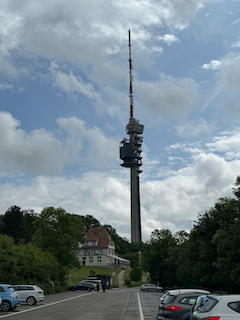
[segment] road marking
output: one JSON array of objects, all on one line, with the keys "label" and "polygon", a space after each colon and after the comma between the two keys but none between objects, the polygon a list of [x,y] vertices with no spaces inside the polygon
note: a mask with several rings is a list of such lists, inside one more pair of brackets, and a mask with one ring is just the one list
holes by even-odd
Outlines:
[{"label": "road marking", "polygon": [[144,320],[144,318],[141,304],[139,294],[137,291],[138,303],[139,307],[140,319],[140,320]]},{"label": "road marking", "polygon": [[90,293],[73,297],[66,299],[58,301],[44,305],[40,306],[25,310],[13,313],[6,315],[0,316],[0,319],[13,316],[18,315],[22,313],[23,313],[31,311],[35,311],[35,310],[47,307],[60,303],[65,302],[71,300],[72,300],[83,297],[96,293],[97,292],[93,292],[91,293]]}]

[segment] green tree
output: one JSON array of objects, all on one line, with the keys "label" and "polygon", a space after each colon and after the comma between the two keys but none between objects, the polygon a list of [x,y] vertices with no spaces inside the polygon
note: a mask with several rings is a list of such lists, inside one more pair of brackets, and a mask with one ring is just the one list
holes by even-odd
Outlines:
[{"label": "green tree", "polygon": [[32,236],[35,231],[35,225],[34,223],[36,219],[36,213],[32,210],[30,209],[26,210],[22,210],[20,207],[16,206],[11,206],[0,219],[0,232],[1,234],[5,234],[12,237],[15,241],[17,243],[19,243],[21,239],[22,240],[26,242],[26,243],[31,241]]},{"label": "green tree", "polygon": [[157,230],[157,229],[152,232],[151,236],[151,240],[144,246],[143,255],[143,263],[142,265],[144,270],[149,272],[152,283],[158,283],[162,286],[169,286],[173,284],[170,283],[170,279],[175,277],[169,276],[170,270],[168,265],[169,249],[176,245],[175,240],[169,230],[165,229]]},{"label": "green tree", "polygon": [[141,280],[142,276],[142,272],[143,273],[141,268],[140,267],[135,265],[136,266],[133,266],[132,270],[131,270],[129,275],[130,275],[131,280],[136,282],[137,281]]},{"label": "green tree", "polygon": [[81,217],[77,215],[67,213],[63,208],[46,207],[41,213],[37,221],[36,225],[37,229],[33,236],[33,243],[37,246],[43,250],[47,250],[53,254],[57,259],[59,263],[63,266],[69,267],[80,266],[77,257],[77,253],[79,252],[80,248],[79,244],[84,242],[85,229],[84,228]]},{"label": "green tree", "polygon": [[89,229],[93,228],[96,228],[101,227],[101,223],[95,218],[93,218],[95,217],[91,215],[88,215],[84,216],[80,216],[81,218],[86,231],[86,233]]},{"label": "green tree", "polygon": [[0,235],[0,259],[1,263],[0,274],[1,281],[7,283],[17,283],[21,284],[28,283],[36,283],[42,286],[46,292],[56,292],[58,287],[63,284],[64,284],[66,273],[64,269],[57,261],[50,252],[44,252],[38,248],[34,247],[31,243],[25,244],[26,243],[15,244],[13,238],[9,237],[6,235]]}]

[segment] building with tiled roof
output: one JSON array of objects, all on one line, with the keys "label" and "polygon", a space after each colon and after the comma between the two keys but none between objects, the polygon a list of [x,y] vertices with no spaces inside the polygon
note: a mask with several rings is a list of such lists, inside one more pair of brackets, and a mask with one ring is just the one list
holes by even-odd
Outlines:
[{"label": "building with tiled roof", "polygon": [[92,228],[86,233],[85,238],[85,243],[82,245],[81,250],[78,256],[81,265],[92,266],[113,267],[117,267],[130,266],[130,261],[119,257],[115,253],[115,244],[111,237],[105,228],[101,227],[99,228]]}]

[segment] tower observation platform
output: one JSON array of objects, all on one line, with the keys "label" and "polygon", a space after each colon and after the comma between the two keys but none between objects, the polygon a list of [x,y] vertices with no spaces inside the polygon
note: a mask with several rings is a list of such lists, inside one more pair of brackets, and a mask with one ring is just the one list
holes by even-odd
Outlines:
[{"label": "tower observation platform", "polygon": [[141,148],[142,144],[142,137],[139,135],[143,133],[144,126],[137,121],[133,116],[133,109],[132,76],[131,44],[130,37],[130,29],[129,32],[129,56],[130,90],[130,117],[129,122],[126,127],[126,132],[129,136],[129,139],[124,138],[120,143],[120,159],[123,160],[122,167],[130,168],[131,194],[131,242],[142,242],[141,229],[141,223],[140,200],[140,187],[139,174],[143,171],[139,170],[142,165],[142,158],[141,154],[142,152]]}]

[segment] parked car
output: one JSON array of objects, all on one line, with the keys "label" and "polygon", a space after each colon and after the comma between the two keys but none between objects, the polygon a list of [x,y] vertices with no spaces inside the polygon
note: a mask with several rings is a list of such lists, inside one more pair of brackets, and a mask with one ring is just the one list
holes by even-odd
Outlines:
[{"label": "parked car", "polygon": [[20,299],[19,295],[15,292],[11,284],[0,284],[0,292],[2,300],[1,310],[6,311],[10,310],[14,310],[16,307],[20,306]]},{"label": "parked car", "polygon": [[22,302],[26,302],[29,305],[35,305],[36,303],[44,300],[44,291],[39,287],[35,285],[13,285],[13,289],[17,292],[20,297],[20,301]]},{"label": "parked car", "polygon": [[172,294],[183,293],[188,293],[195,292],[203,294],[201,295],[207,294],[211,293],[210,292],[206,290],[200,289],[196,289],[192,288],[194,289],[175,289],[167,291],[161,298],[160,296],[160,303],[162,303],[167,296]]},{"label": "parked car", "polygon": [[101,280],[89,279],[85,279],[80,282],[82,283],[87,283],[85,282],[91,283],[95,286],[95,290],[97,290],[97,284],[99,284],[99,289],[103,288],[102,287],[102,281]]},{"label": "parked car", "polygon": [[91,283],[87,282],[82,282],[84,283],[80,283],[76,285],[70,286],[68,289],[68,291],[83,290],[85,290],[90,291],[95,290],[95,286]]},{"label": "parked car", "polygon": [[162,292],[164,290],[163,287],[160,287],[154,284],[143,284],[140,286],[140,290],[145,291],[143,292],[151,291]]},{"label": "parked car", "polygon": [[1,309],[2,303],[2,299],[0,294],[0,311]]},{"label": "parked car", "polygon": [[158,314],[157,315],[157,319],[162,320],[189,320],[190,318],[191,312],[196,301],[198,297],[199,296],[203,294],[202,292],[186,292],[181,293],[177,292],[171,293],[168,292],[164,300],[159,306]]},{"label": "parked car", "polygon": [[209,295],[206,299],[204,303],[196,310],[193,312],[192,319],[195,320],[209,319],[210,320],[230,320],[228,319],[235,320],[239,320],[240,316],[240,295]]}]

